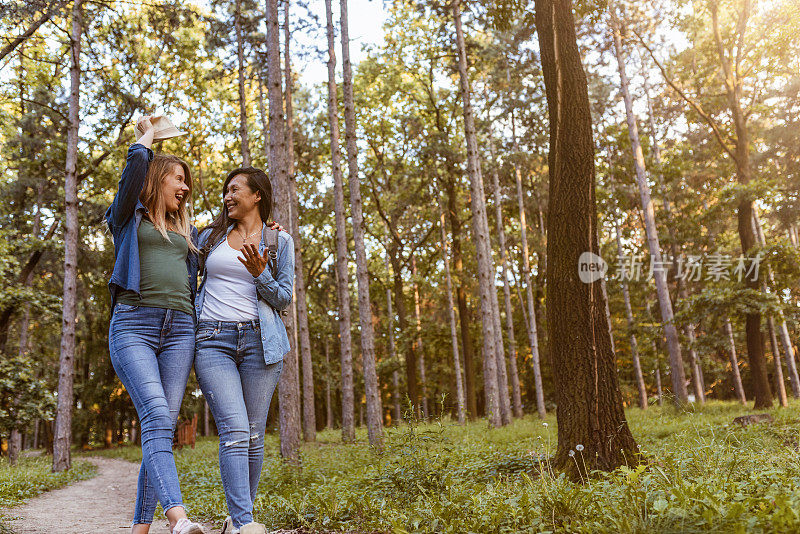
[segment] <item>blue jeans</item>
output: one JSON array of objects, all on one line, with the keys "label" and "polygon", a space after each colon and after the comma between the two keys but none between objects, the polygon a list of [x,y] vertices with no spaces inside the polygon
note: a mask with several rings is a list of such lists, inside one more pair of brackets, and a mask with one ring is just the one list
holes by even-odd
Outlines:
[{"label": "blue jeans", "polygon": [[174,506],[183,506],[177,471],[172,450],[173,435],[194,355],[194,317],[181,311],[116,303],[110,325],[109,344],[112,365],[130,396],[139,416],[143,460],[140,467],[133,524],[152,523],[158,500],[165,512]]},{"label": "blue jeans", "polygon": [[258,321],[231,322],[215,321],[199,321],[196,338],[195,373],[213,416],[219,433],[219,457],[221,476],[228,509],[236,529],[253,521],[253,505],[257,492],[263,461],[264,437],[267,415],[272,397],[281,373],[283,362],[265,364]]}]

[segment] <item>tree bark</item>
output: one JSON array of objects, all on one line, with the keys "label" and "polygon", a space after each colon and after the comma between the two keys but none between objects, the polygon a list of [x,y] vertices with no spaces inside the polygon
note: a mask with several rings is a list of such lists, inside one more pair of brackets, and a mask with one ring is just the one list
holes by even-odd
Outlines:
[{"label": "tree bark", "polygon": [[[526,288],[527,318],[526,323],[529,342],[531,348],[537,411],[539,418],[544,418],[546,414],[541,369],[538,336],[538,329],[531,278],[531,268],[527,237],[527,227],[521,171],[518,162],[514,159],[514,168],[520,223],[520,239],[522,251],[523,269],[523,275]],[[513,149],[516,155],[520,153],[516,132],[515,116],[512,110],[512,131]]]},{"label": "tree bark", "polygon": [[464,355],[464,375],[467,417],[474,419],[477,415],[477,397],[475,387],[475,371],[473,342],[472,338],[470,313],[467,305],[466,292],[463,285],[463,258],[461,242],[462,228],[462,222],[457,214],[457,201],[454,170],[448,166],[447,180],[445,184],[447,195],[447,213],[451,231],[453,265],[456,275],[457,284],[455,290],[459,321],[461,342]]},{"label": "tree bark", "polygon": [[[778,329],[786,360],[787,368],[790,380],[792,390],[794,398],[800,398],[800,378],[799,380],[795,359],[794,350],[790,339],[785,318],[781,311],[778,315],[779,323]],[[780,363],[780,353],[777,349],[775,337],[775,330],[773,317],[769,316],[768,321],[771,341],[773,345],[773,352],[776,356],[776,382],[778,374],[781,381],[777,383],[782,406],[784,406],[785,387],[783,383],[783,375]],[[753,224],[758,244],[762,247],[766,247],[766,242],[759,217],[757,212],[754,207],[753,214]],[[774,277],[771,266],[767,264],[767,276],[770,284],[775,286]],[[769,291],[766,281],[762,280],[762,291],[767,294]]]},{"label": "tree bark", "polygon": [[79,241],[78,203],[77,190],[77,166],[78,156],[80,96],[80,64],[81,38],[83,27],[82,0],[75,0],[72,11],[72,28],[70,36],[70,89],[65,174],[65,222],[64,247],[65,251],[63,293],[63,307],[59,370],[57,410],[54,431],[52,471],[57,472],[68,470],[71,466],[70,448],[72,439],[71,425],[72,421],[74,360],[75,354],[75,339],[77,308],[77,261]]},{"label": "tree bark", "polygon": [[[386,286],[387,318],[387,342],[389,354],[389,358],[393,363],[397,361],[397,356],[394,335],[394,316],[392,300],[391,281],[392,280],[388,280]],[[399,424],[402,419],[402,398],[400,394],[399,377],[399,372],[395,369],[392,374],[392,395],[394,415],[394,425]],[[391,279],[391,269],[388,252],[384,256],[385,267],[390,279]],[[389,239],[388,231],[386,235],[387,243]]]},{"label": "tree bark", "polygon": [[240,110],[239,117],[239,129],[243,167],[249,167],[251,164],[251,157],[249,147],[247,123],[247,112],[245,90],[245,75],[244,50],[242,34],[241,13],[241,0],[235,0],[234,23],[237,48],[238,76],[238,86],[239,106]]},{"label": "tree bark", "polygon": [[[632,309],[627,281],[623,279],[621,282],[626,313],[626,317],[630,336],[630,344],[639,399],[639,407],[645,411],[648,407],[648,399],[639,356],[637,339],[634,333],[635,324]],[[622,258],[622,253],[621,232],[618,223],[615,217],[614,223],[617,249],[618,257]]]},{"label": "tree bark", "polygon": [[[505,233],[502,211],[502,193],[500,187],[498,172],[496,166],[492,170],[493,178],[495,210],[503,283],[504,302],[506,321],[506,327],[508,338],[508,355],[513,403],[513,412],[515,417],[519,418],[523,417],[523,411],[517,362],[517,355],[509,281],[507,271],[507,255]],[[496,164],[496,158],[494,142],[490,139],[490,150],[492,161]]]},{"label": "tree bark", "polygon": [[331,400],[331,387],[330,364],[330,344],[327,335],[324,340],[324,348],[326,367],[326,428],[331,429],[333,428],[333,406]]},{"label": "tree bark", "polygon": [[334,202],[336,229],[336,277],[339,313],[339,326],[341,373],[342,411],[342,438],[344,442],[353,442],[355,438],[354,417],[354,403],[350,303],[348,268],[348,256],[344,206],[343,180],[340,159],[337,90],[335,75],[336,58],[335,53],[333,20],[331,0],[326,0],[327,35],[328,43],[328,114],[331,142],[331,163],[334,180]]},{"label": "tree bark", "polygon": [[[277,0],[267,0],[266,10],[267,26],[267,60],[269,116],[269,149],[268,160],[271,180],[274,185],[275,209],[276,220],[291,227],[291,211],[290,188],[288,172],[280,59],[280,35]],[[290,463],[298,463],[301,435],[299,370],[296,345],[284,356],[284,367],[278,384],[279,402],[280,447],[282,457]],[[296,327],[293,316],[290,314],[282,317],[288,333],[292,338]]]},{"label": "tree bark", "polygon": [[356,123],[353,94],[352,73],[349,46],[349,32],[347,0],[340,0],[340,18],[343,73],[343,89],[345,113],[345,132],[351,207],[358,288],[359,321],[361,334],[362,364],[364,376],[368,433],[370,445],[380,450],[383,446],[382,403],[376,369],[374,345],[374,334],[369,287],[368,261],[364,243],[364,225],[357,157],[356,134]]},{"label": "tree bark", "polygon": [[[670,250],[672,257],[672,263],[676,273],[678,273],[680,248],[677,242],[674,228],[671,203],[664,182],[660,151],[655,122],[654,114],[646,76],[644,82],[644,89],[648,111],[648,120],[651,133],[653,158],[657,169],[656,175],[663,199],[664,212],[670,239]],[[683,328],[689,343],[688,350],[694,391],[696,398],[702,405],[705,401],[705,394],[702,376],[702,370],[697,353],[694,347],[696,339],[694,325],[689,323]],[[684,278],[677,275],[676,280],[678,298],[682,302],[688,301],[688,294]]]},{"label": "tree bark", "polygon": [[773,355],[773,362],[775,373],[774,377],[775,381],[779,404],[782,407],[788,407],[788,401],[785,386],[781,362],[781,357],[777,339],[775,332],[775,327],[773,318],[770,314],[767,318],[767,324],[771,351]]},{"label": "tree bark", "polygon": [[416,334],[415,341],[418,357],[420,390],[421,398],[422,416],[425,421],[430,420],[430,415],[427,392],[426,381],[425,354],[422,338],[422,331],[420,307],[420,300],[417,279],[416,256],[412,254],[411,261],[411,271],[413,286],[414,303],[415,327]]},{"label": "tree bark", "polygon": [[732,326],[729,319],[726,316],[724,323],[725,331],[728,339],[729,347],[729,356],[732,369],[732,376],[735,392],[738,399],[742,405],[746,405],[747,403],[739,369],[734,336]]},{"label": "tree bark", "polygon": [[[675,401],[680,406],[687,401],[683,363],[679,338],[674,322],[672,304],[668,289],[665,264],[662,258],[660,246],[643,154],[639,139],[638,128],[633,111],[627,75],[625,69],[619,23],[616,17],[615,8],[612,7],[611,22],[615,51],[620,79],[621,92],[625,104],[627,123],[637,181],[639,189],[651,262],[654,267],[653,274],[669,356],[670,374]],[[696,379],[695,384],[700,384]]]},{"label": "tree bark", "polygon": [[[392,268],[394,300],[397,310],[398,328],[400,332],[408,332],[409,327],[403,290],[402,267],[399,255],[399,246],[396,240],[392,240],[387,249]],[[405,365],[408,397],[415,414],[419,412],[419,392],[417,374],[417,357],[415,348],[413,343],[406,343],[406,360]]]},{"label": "tree bark", "polygon": [[[599,283],[582,283],[577,268],[581,254],[587,251],[598,253],[595,188],[594,147],[587,83],[578,47],[571,0],[535,0],[535,15],[548,107],[550,134],[550,149],[548,161],[550,194],[547,217],[547,311],[557,409],[558,443],[554,463],[574,479],[588,469],[611,470],[622,465],[639,463],[639,450],[625,419],[608,325],[604,313],[604,297]],[[583,444],[585,464],[573,461],[568,454],[578,444]]]},{"label": "tree bark", "polygon": [[461,19],[461,0],[453,0],[452,9],[456,32],[456,40],[460,88],[463,109],[465,133],[467,145],[467,161],[472,207],[473,238],[476,248],[481,307],[481,318],[483,337],[485,395],[487,400],[486,411],[491,426],[498,427],[502,424],[498,386],[496,380],[497,373],[496,356],[497,345],[494,318],[492,292],[496,293],[493,282],[493,271],[491,263],[491,253],[483,183],[480,173],[480,167],[476,133],[470,95],[470,84],[467,70],[466,49]]},{"label": "tree bark", "polygon": [[462,378],[458,344],[458,338],[455,314],[455,307],[453,299],[449,256],[445,225],[445,217],[438,191],[434,191],[436,198],[439,211],[440,234],[440,238],[445,269],[446,281],[446,289],[448,301],[448,316],[450,328],[452,353],[453,357],[456,388],[457,412],[457,421],[463,426],[466,422],[466,415],[464,390]]},{"label": "tree bark", "polygon": [[295,300],[297,311],[297,321],[302,370],[303,424],[303,436],[305,441],[312,442],[316,440],[316,421],[313,372],[305,280],[302,242],[299,227],[299,205],[294,164],[293,107],[293,81],[290,50],[291,34],[289,12],[290,0],[284,2],[284,62],[286,125],[286,142],[289,188],[291,207],[291,221],[290,228],[295,248]]}]

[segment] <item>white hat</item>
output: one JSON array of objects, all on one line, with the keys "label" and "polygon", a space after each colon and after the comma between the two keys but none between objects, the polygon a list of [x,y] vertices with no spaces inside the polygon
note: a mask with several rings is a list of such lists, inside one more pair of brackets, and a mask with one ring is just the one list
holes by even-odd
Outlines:
[{"label": "white hat", "polygon": [[[150,121],[154,128],[154,135],[153,140],[158,141],[180,136],[185,135],[189,132],[178,130],[167,116],[162,115],[160,116],[151,116]],[[134,129],[137,142],[144,133],[137,125]]]}]

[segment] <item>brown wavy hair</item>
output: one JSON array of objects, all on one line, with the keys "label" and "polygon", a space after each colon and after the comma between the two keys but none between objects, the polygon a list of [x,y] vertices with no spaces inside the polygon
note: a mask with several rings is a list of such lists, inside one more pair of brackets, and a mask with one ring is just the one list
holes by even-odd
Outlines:
[{"label": "brown wavy hair", "polygon": [[[167,231],[176,232],[186,239],[190,251],[197,252],[197,248],[192,239],[190,218],[188,212],[188,207],[192,192],[192,183],[191,174],[188,164],[178,156],[163,154],[156,154],[149,165],[140,199],[148,210],[148,216],[155,227],[167,241],[170,241]],[[173,213],[166,213],[162,184],[165,178],[177,165],[183,168],[185,176],[185,182],[189,190],[180,202],[179,209]]]},{"label": "brown wavy hair", "polygon": [[212,232],[200,252],[201,265],[213,246],[224,237],[228,227],[234,220],[229,218],[228,211],[224,199],[230,181],[238,175],[246,175],[248,185],[252,191],[260,193],[261,197],[258,204],[259,213],[263,224],[269,222],[272,213],[273,205],[271,183],[265,171],[252,167],[236,168],[228,174],[222,188],[223,204],[220,214],[205,228],[211,228]]}]

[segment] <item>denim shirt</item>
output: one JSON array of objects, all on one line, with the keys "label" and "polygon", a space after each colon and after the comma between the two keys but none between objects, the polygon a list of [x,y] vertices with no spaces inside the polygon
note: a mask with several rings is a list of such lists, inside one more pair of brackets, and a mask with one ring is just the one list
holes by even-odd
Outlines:
[{"label": "denim shirt", "polygon": [[[139,293],[140,287],[140,265],[138,239],[138,230],[143,215],[149,212],[139,198],[150,163],[154,156],[153,151],[136,142],[129,148],[124,169],[119,182],[118,191],[111,205],[105,213],[105,219],[113,237],[115,252],[115,262],[109,285],[112,301],[112,314],[118,291],[129,290]],[[194,300],[197,288],[198,255],[190,250],[186,260],[189,283],[191,290],[190,300]],[[197,230],[192,226],[191,232],[192,242],[197,243]]]},{"label": "denim shirt", "polygon": [[[259,276],[253,278],[257,295],[257,306],[265,364],[272,364],[282,361],[285,354],[291,349],[288,336],[283,322],[279,314],[292,303],[293,293],[295,256],[292,237],[286,232],[280,231],[278,237],[277,264],[277,276],[274,278],[268,264]],[[207,271],[204,266],[200,286],[195,302],[195,311],[198,321],[201,316],[204,302]],[[211,228],[206,228],[199,234],[199,249],[204,246],[211,233]],[[266,226],[264,224],[258,250],[262,255],[267,247],[266,238]],[[223,242],[221,240],[212,247],[209,255]],[[232,224],[226,231],[226,238],[233,228]]]}]

